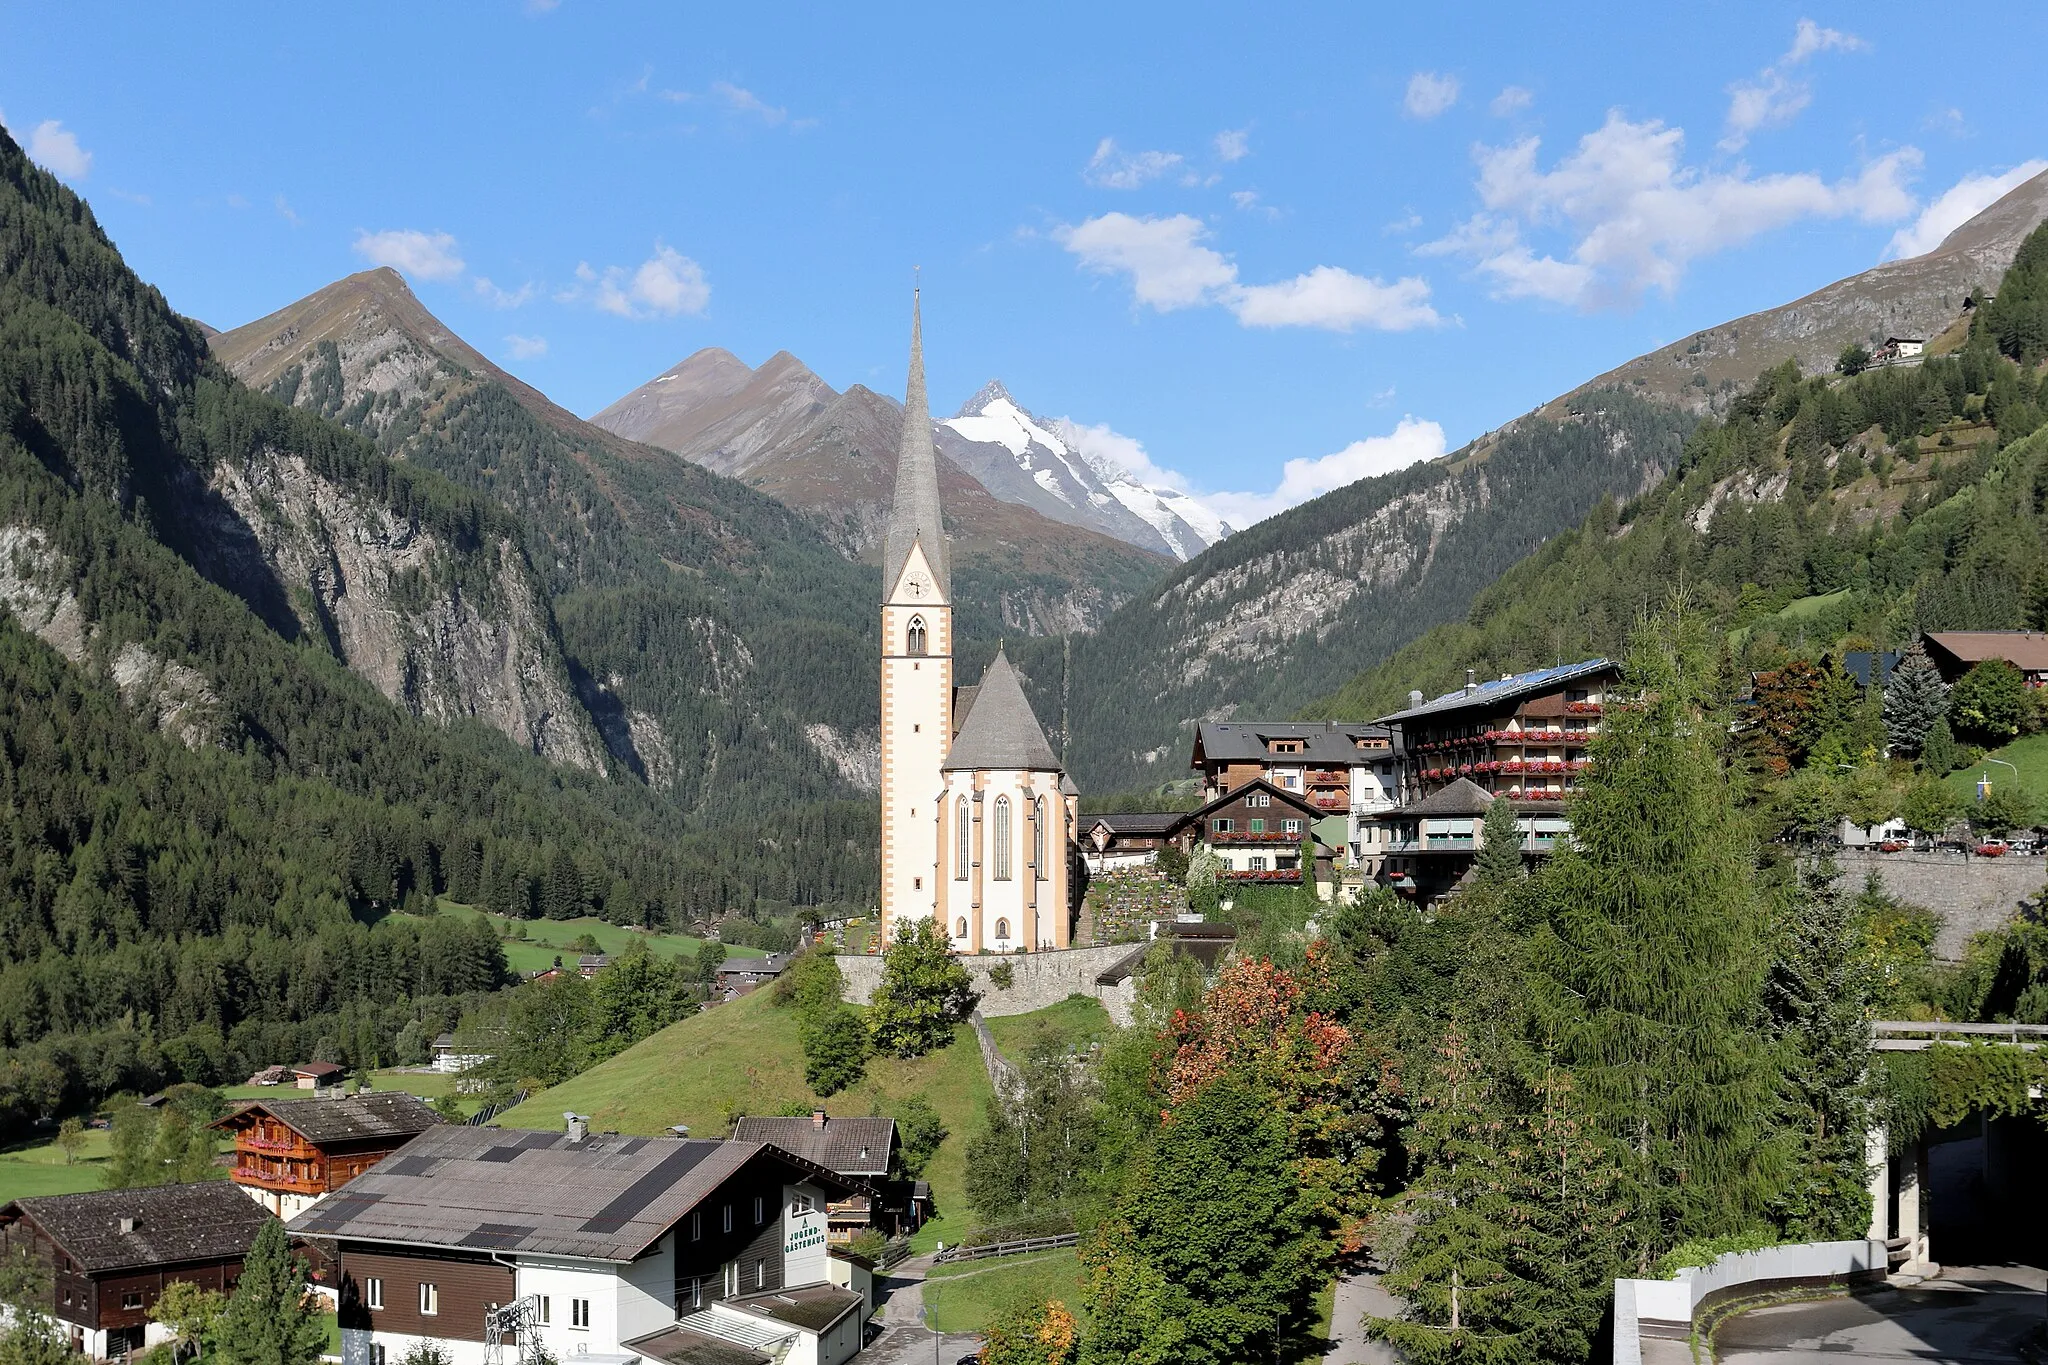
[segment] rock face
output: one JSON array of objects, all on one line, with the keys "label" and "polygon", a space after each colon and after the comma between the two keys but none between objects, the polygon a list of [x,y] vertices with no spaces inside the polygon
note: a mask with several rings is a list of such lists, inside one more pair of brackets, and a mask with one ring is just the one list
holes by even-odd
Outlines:
[{"label": "rock face", "polygon": [[444,722],[479,719],[538,755],[586,769],[602,769],[601,747],[571,687],[544,598],[511,537],[500,534],[470,552],[459,551],[440,536],[320,478],[296,454],[268,450],[259,458],[214,467],[210,486],[253,532],[269,570],[286,588],[302,629],[324,640],[343,662],[408,711]]},{"label": "rock face", "polygon": [[[810,517],[843,554],[866,561],[877,561],[891,496],[901,415],[898,403],[859,384],[839,393],[785,351],[752,371],[728,352],[714,348],[700,351],[596,414],[590,422],[629,439],[643,440],[760,489]],[[941,498],[955,553],[963,635],[1045,635],[1092,630],[1110,611],[1152,583],[1170,566],[1168,544],[1151,527],[1127,515],[1116,524],[1142,540],[1121,536],[1101,519],[1079,514],[1060,517],[1020,497],[1008,500],[960,463],[963,452],[979,449],[939,425]],[[1027,483],[1006,451],[996,446],[1003,470]]]},{"label": "rock face", "polygon": [[1808,374],[1832,370],[1843,347],[1859,342],[1873,348],[1890,336],[1935,339],[1957,321],[1969,290],[1996,286],[2027,234],[2048,217],[2048,172],[2021,185],[1950,234],[1936,249],[1920,256],[1891,261],[1829,285],[1795,301],[1711,327],[1597,377],[1544,411],[1558,416],[1573,397],[1593,390],[1626,387],[1641,395],[1704,412],[1716,398],[1752,381],[1762,371],[1791,358]]}]

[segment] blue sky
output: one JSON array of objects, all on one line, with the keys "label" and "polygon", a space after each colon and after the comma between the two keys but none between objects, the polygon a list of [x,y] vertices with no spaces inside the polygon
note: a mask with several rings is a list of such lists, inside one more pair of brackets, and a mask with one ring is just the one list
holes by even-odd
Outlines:
[{"label": "blue sky", "polygon": [[1319,6],[1110,5],[753,7],[509,0],[458,5],[0,4],[0,116],[39,158],[85,194],[132,264],[184,311],[222,328],[252,320],[375,260],[402,265],[428,308],[505,366],[585,415],[703,346],[722,345],[753,365],[786,348],[839,388],[858,382],[900,396],[911,266],[922,266],[933,403],[948,410],[994,375],[1037,412],[1090,426],[1097,446],[1210,494],[1239,522],[1365,473],[1461,443],[1657,343],[1795,296],[1926,241],[2048,148],[2034,100],[2048,8],[1990,4],[1960,23],[1925,5],[1575,6]]}]

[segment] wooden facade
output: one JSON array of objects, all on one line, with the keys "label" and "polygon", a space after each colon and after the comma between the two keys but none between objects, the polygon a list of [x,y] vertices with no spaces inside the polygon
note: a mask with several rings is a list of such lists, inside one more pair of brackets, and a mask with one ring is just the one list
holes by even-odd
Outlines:
[{"label": "wooden facade", "polygon": [[[419,1250],[385,1245],[343,1243],[340,1249],[342,1276],[339,1313],[341,1327],[472,1342],[485,1341],[485,1314],[490,1307],[511,1304],[517,1296],[517,1273],[510,1267],[493,1261],[486,1253],[445,1249]],[[427,1286],[431,1286],[433,1313],[423,1312]]]},{"label": "wooden facade", "polygon": [[[383,1092],[318,1099],[252,1102],[213,1125],[233,1136],[235,1147],[231,1179],[250,1192],[267,1195],[281,1216],[348,1184],[440,1120],[428,1108],[411,1096]],[[290,1209],[278,1197],[293,1201]]]}]

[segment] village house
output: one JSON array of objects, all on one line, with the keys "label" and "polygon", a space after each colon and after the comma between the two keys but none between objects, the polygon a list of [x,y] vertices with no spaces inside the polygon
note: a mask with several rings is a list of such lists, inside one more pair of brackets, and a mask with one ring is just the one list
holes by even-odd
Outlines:
[{"label": "village house", "polygon": [[491,1061],[491,1054],[463,1052],[451,1032],[443,1032],[434,1039],[430,1047],[432,1071],[445,1074],[460,1074]]},{"label": "village house", "polygon": [[730,1000],[771,983],[785,971],[789,960],[788,954],[772,954],[764,957],[730,957],[721,964],[715,974],[716,990],[720,998]]},{"label": "village house", "polygon": [[323,1061],[315,1061],[297,1065],[291,1068],[293,1086],[301,1090],[321,1090],[340,1085],[344,1081],[346,1074],[345,1069],[336,1064]]},{"label": "village house", "polygon": [[441,1120],[429,1106],[412,1095],[394,1092],[372,1092],[350,1095],[341,1093],[304,1099],[252,1101],[212,1124],[234,1140],[233,1185],[281,1218],[291,1218],[362,1174]]},{"label": "village house", "polygon": [[1326,812],[1300,794],[1282,790],[1263,778],[1254,778],[1216,796],[1199,810],[1179,815],[1171,836],[1180,847],[1191,852],[1196,845],[1205,845],[1221,861],[1220,877],[1226,881],[1299,881],[1302,877],[1302,844],[1308,839],[1316,862],[1315,877],[1318,883],[1331,882],[1331,863],[1338,851],[1316,837],[1316,825]]},{"label": "village house", "polygon": [[1872,352],[1872,365],[1888,365],[1911,359],[1922,358],[1926,344],[1925,338],[1889,337]]},{"label": "village house", "polygon": [[1205,801],[1259,778],[1315,804],[1320,814],[1345,816],[1344,842],[1354,862],[1372,856],[1360,841],[1373,815],[1398,803],[1398,783],[1390,733],[1383,724],[1351,722],[1204,722],[1198,726],[1190,767],[1201,773]]},{"label": "village house", "polygon": [[1182,812],[1143,812],[1139,813],[1108,813],[1083,817],[1081,837],[1083,860],[1090,874],[1095,876],[1149,865],[1155,861],[1159,849],[1168,843],[1172,832],[1182,819]]},{"label": "village house", "polygon": [[0,1256],[29,1251],[45,1261],[51,1272],[48,1310],[62,1327],[72,1350],[95,1359],[123,1360],[170,1339],[170,1329],[150,1321],[149,1314],[167,1285],[180,1280],[225,1293],[235,1287],[245,1258],[269,1215],[227,1182],[211,1182],[19,1198],[0,1208]]},{"label": "village house", "polygon": [[2048,685],[2048,632],[2024,630],[1928,632],[1921,637],[1924,648],[1945,681],[1952,684],[1977,663],[1995,659],[2010,663],[2018,669],[2027,685],[2034,688]]},{"label": "village house", "polygon": [[636,1357],[682,1365],[703,1361],[790,1365],[839,1365],[859,1350],[874,1300],[867,1264],[828,1250],[826,1205],[873,1189],[777,1148],[757,1143],[590,1134],[584,1121],[571,1114],[566,1134],[446,1125],[431,1129],[348,1188],[291,1221],[293,1236],[330,1239],[337,1248],[344,1361],[393,1364],[417,1343],[432,1342],[456,1365],[483,1365],[493,1338],[511,1346],[529,1332],[552,1359],[621,1365]]},{"label": "village house", "polygon": [[929,1185],[892,1176],[892,1167],[897,1141],[895,1121],[887,1117],[831,1116],[821,1108],[807,1116],[740,1117],[734,1125],[733,1140],[774,1146],[840,1175],[873,1188],[874,1194],[861,1189],[827,1205],[829,1242],[839,1245],[872,1228],[893,1236],[914,1233],[930,1210]]}]

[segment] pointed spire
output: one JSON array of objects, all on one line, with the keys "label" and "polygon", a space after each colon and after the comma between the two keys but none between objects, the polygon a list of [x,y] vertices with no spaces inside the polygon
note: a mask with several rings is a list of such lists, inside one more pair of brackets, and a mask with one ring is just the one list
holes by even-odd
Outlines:
[{"label": "pointed spire", "polygon": [[950,594],[949,557],[942,524],[933,435],[926,392],[921,337],[921,307],[918,292],[914,291],[911,349],[893,502],[884,542],[884,592],[892,592],[914,545],[920,544],[942,594]]}]

